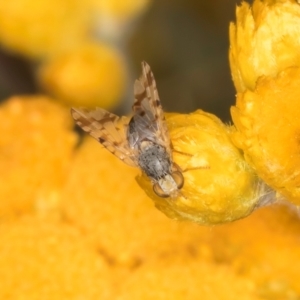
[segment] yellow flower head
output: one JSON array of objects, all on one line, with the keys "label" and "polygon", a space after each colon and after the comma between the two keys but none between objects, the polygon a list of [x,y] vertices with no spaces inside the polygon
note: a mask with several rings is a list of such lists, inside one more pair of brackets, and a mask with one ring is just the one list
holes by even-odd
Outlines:
[{"label": "yellow flower head", "polygon": [[44,57],[62,50],[69,49],[79,44],[86,39],[90,21],[86,3],[84,1],[76,0],[61,1],[59,0],[9,0],[11,1],[0,0],[0,43],[14,52],[20,53],[27,56],[37,58]]},{"label": "yellow flower head", "polygon": [[233,79],[238,92],[236,107],[232,108],[231,112],[234,123],[238,131],[233,135],[235,144],[244,151],[246,159],[256,171],[261,178],[274,189],[296,204],[300,204],[300,178],[299,174],[300,162],[299,141],[300,123],[299,118],[300,108],[299,104],[300,92],[299,84],[300,76],[300,5],[295,1],[285,0],[270,1],[272,0],[260,1],[256,0],[251,8],[244,2],[237,10],[237,25],[231,24],[230,33],[231,42],[230,59]]},{"label": "yellow flower head", "polygon": [[230,128],[225,126],[219,119],[212,115],[199,110],[194,113],[188,115],[178,114],[170,115],[167,120],[174,149],[173,155],[175,161],[181,168],[183,172],[185,182],[180,196],[174,199],[170,198],[161,198],[156,196],[149,181],[144,175],[138,179],[138,183],[145,189],[147,193],[154,201],[158,209],[164,212],[168,217],[184,220],[190,220],[202,224],[213,224],[229,222],[246,216],[252,212],[252,211],[259,202],[258,181],[253,171],[245,162],[240,152],[232,143],[230,139]]},{"label": "yellow flower head", "polygon": [[116,105],[119,101],[124,92],[126,80],[125,68],[123,60],[118,52],[112,47],[103,43],[86,43],[77,48],[54,57],[46,62],[42,65],[39,74],[39,80],[41,84],[47,91],[71,105],[90,107],[100,106],[104,108],[110,108]]},{"label": "yellow flower head", "polygon": [[236,88],[239,93],[247,89],[254,89],[257,79],[263,75],[267,75],[274,76],[281,71],[290,66],[300,66],[300,5],[295,0],[255,0],[251,8],[248,3],[244,2],[236,10],[236,24],[231,23],[230,28],[230,63],[233,80]]}]

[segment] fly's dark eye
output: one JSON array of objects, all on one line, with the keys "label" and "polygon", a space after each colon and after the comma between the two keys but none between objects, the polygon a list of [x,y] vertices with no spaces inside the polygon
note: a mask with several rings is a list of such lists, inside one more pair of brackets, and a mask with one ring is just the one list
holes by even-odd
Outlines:
[{"label": "fly's dark eye", "polygon": [[158,183],[155,183],[153,186],[153,191],[156,192],[154,193],[160,197],[165,198],[167,198],[171,195],[166,194],[162,189]]},{"label": "fly's dark eye", "polygon": [[178,189],[181,189],[183,187],[184,183],[184,179],[182,173],[178,171],[174,172],[173,172],[171,176],[172,176],[172,177],[176,183]]}]

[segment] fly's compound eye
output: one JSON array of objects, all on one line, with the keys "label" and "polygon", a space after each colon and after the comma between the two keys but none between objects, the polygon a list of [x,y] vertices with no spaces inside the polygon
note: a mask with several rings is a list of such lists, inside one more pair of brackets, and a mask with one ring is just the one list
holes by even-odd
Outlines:
[{"label": "fly's compound eye", "polygon": [[163,198],[167,198],[171,195],[166,194],[163,190],[158,183],[155,183],[153,186],[153,190],[156,195]]},{"label": "fly's compound eye", "polygon": [[173,171],[172,175],[171,175],[174,180],[176,184],[178,189],[181,189],[183,187],[184,183],[184,179],[182,173],[178,171],[174,172]]}]

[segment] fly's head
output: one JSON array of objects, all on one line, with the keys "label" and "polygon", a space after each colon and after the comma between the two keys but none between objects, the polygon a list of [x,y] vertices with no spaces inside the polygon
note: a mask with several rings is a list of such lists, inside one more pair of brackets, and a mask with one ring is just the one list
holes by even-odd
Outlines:
[{"label": "fly's head", "polygon": [[153,186],[153,190],[158,197],[169,198],[167,197],[175,198],[179,196],[181,194],[180,191],[184,184],[184,179],[182,174],[180,171],[176,171],[171,174],[167,174],[167,175],[159,179]]}]

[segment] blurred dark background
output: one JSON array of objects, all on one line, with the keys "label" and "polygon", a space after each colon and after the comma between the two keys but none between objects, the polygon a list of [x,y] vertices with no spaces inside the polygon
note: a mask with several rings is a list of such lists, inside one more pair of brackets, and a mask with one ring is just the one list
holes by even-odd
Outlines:
[{"label": "blurred dark background", "polygon": [[[200,109],[216,114],[224,121],[230,121],[229,109],[235,100],[235,91],[231,79],[228,58],[229,39],[228,34],[229,22],[234,20],[235,12],[235,7],[239,2],[232,0],[201,1],[197,0],[154,0],[150,7],[141,18],[128,41],[127,52],[135,73],[140,74],[140,63],[143,59],[149,63],[155,75],[165,111],[188,112]],[[12,55],[1,50],[0,55],[0,98],[4,99],[12,95],[34,93],[38,91],[34,78],[32,63],[24,58]]]}]

